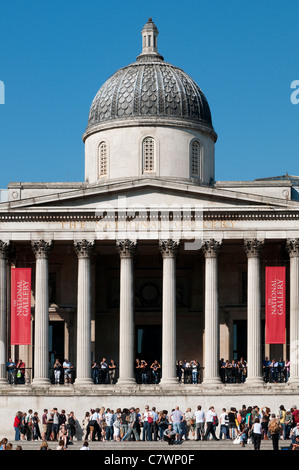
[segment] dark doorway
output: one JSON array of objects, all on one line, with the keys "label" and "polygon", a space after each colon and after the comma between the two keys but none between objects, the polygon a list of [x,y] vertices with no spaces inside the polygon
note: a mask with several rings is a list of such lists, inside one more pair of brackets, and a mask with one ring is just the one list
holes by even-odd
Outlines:
[{"label": "dark doorway", "polygon": [[162,329],[161,325],[146,325],[142,326],[136,326],[135,343],[136,358],[141,360],[145,360],[150,366],[154,360],[158,360],[161,365],[162,355]]},{"label": "dark doorway", "polygon": [[49,350],[50,364],[52,369],[54,363],[57,358],[58,360],[59,358],[61,365],[64,359],[64,321],[49,321]]},{"label": "dark doorway", "polygon": [[247,321],[245,320],[235,320],[233,323],[233,359],[238,360],[243,357],[243,358],[246,362],[247,358]]}]

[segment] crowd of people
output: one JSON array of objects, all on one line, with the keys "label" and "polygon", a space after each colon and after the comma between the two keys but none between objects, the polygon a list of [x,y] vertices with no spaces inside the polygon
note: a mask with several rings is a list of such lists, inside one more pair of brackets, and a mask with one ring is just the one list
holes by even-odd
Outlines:
[{"label": "crowd of people", "polygon": [[[267,383],[283,383],[288,382],[290,374],[290,361],[288,360],[284,361],[281,357],[277,361],[274,357],[271,361],[267,356],[262,362],[263,381]],[[246,381],[247,373],[247,363],[244,358],[240,358],[240,360],[234,360],[230,361],[223,358],[221,358],[219,362],[219,372],[222,383],[243,383]]]},{"label": "crowd of people", "polygon": [[[97,408],[87,411],[80,423],[73,411],[67,413],[63,410],[59,411],[56,407],[50,410],[44,409],[40,418],[38,413],[31,410],[27,412],[17,412],[14,419],[15,441],[41,441],[41,447],[47,447],[45,443],[52,441],[56,441],[63,451],[75,440],[81,440],[86,443],[90,441],[112,441],[123,442],[131,440],[138,441],[167,441],[169,445],[180,444],[188,440],[230,440],[244,447],[249,443],[253,444],[255,450],[259,450],[262,440],[272,439],[273,450],[278,450],[279,440],[290,441],[288,447],[293,450],[299,450],[299,411],[296,406],[287,410],[282,404],[277,411],[271,411],[269,407],[247,406],[243,405],[240,409],[233,407],[228,409],[224,408],[217,414],[214,407],[210,406],[208,410],[203,410],[200,404],[195,411],[188,407],[184,412],[177,406],[170,410],[157,411],[155,407],[145,406],[143,410],[133,407],[121,409]],[[8,441],[4,438],[1,444],[0,450],[4,450]]]},{"label": "crowd of people", "polygon": [[[220,378],[223,383],[245,383],[247,375],[247,362],[242,357],[238,360],[226,360],[222,357],[219,361],[219,372]],[[284,383],[288,382],[290,374],[290,360],[285,361],[281,358],[278,360],[265,357],[262,363],[263,378],[266,383]],[[150,361],[136,358],[135,363],[135,376],[137,384],[159,384],[162,374],[162,367],[160,363],[157,359]],[[91,363],[91,374],[94,384],[115,384],[117,380],[118,369],[114,359],[107,360],[104,356],[102,359]],[[197,359],[185,359],[176,361],[177,383],[194,384],[201,383],[203,367],[201,367]],[[62,384],[72,384],[75,379],[75,367],[67,358],[62,361],[56,359],[52,367],[52,381],[55,385]],[[29,370],[21,359],[15,362],[10,358],[6,365],[8,376],[8,380],[10,384],[25,384],[25,372]]]}]

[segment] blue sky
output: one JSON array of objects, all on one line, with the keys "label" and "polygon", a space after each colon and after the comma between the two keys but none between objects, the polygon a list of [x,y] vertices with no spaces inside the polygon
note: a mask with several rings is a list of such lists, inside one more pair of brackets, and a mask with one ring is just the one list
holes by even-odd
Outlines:
[{"label": "blue sky", "polygon": [[195,80],[206,96],[210,105],[214,127],[218,135],[216,146],[216,179],[223,181],[248,180],[285,174],[299,175],[298,161],[299,151],[299,106],[291,103],[291,82],[299,79],[298,24],[298,0],[265,0],[258,2],[234,0],[189,1],[150,1],[52,0],[14,0],[0,2],[0,80],[5,86],[5,104],[0,104],[0,188],[5,188],[12,181],[40,182],[63,181],[84,181],[84,145],[82,140],[92,99],[105,80],[118,69],[134,61],[141,50],[141,29],[150,16],[159,28],[158,49],[166,61],[181,68]]}]

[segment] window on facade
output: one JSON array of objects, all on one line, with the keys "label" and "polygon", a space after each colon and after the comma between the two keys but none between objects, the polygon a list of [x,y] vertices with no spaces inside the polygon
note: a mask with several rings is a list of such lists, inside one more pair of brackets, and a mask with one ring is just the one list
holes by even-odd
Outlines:
[{"label": "window on facade", "polygon": [[155,142],[153,138],[149,137],[148,137],[143,140],[142,150],[143,154],[143,173],[154,172],[155,170]]},{"label": "window on facade", "polygon": [[193,141],[191,147],[191,177],[197,177],[197,179],[200,175],[200,145],[198,141]]},{"label": "window on facade", "polygon": [[107,143],[102,141],[99,147],[99,177],[102,177],[107,175],[108,159]]}]

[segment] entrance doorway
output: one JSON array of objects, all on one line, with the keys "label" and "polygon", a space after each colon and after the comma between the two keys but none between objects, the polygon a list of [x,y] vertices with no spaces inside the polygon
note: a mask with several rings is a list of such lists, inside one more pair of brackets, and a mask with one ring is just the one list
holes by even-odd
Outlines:
[{"label": "entrance doorway", "polygon": [[149,366],[156,360],[161,364],[162,356],[162,329],[161,325],[138,325],[136,327],[135,336],[136,340],[135,349],[136,352],[135,356],[141,360],[145,360]]},{"label": "entrance doorway", "polygon": [[233,323],[233,359],[236,360],[240,360],[243,356],[243,358],[246,362],[247,358],[247,321],[245,320],[235,320]]},{"label": "entrance doorway", "polygon": [[54,363],[56,359],[60,359],[59,360],[62,365],[64,358],[64,353],[65,355],[64,348],[65,344],[64,343],[64,321],[49,321],[49,352],[50,366],[52,370]]}]

